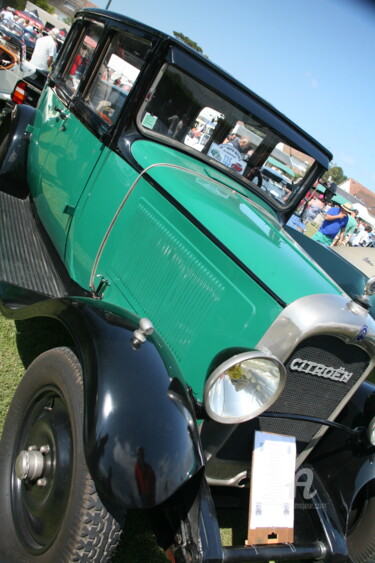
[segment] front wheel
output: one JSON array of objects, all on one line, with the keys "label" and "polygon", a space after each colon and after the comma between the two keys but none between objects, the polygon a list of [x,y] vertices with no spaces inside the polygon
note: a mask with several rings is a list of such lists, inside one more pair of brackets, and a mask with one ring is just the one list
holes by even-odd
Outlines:
[{"label": "front wheel", "polygon": [[0,444],[0,560],[33,563],[105,562],[109,560],[120,538],[122,523],[114,519],[102,504],[86,466],[83,445],[83,388],[81,364],[69,348],[56,348],[40,355],[30,366],[21,380],[9,409]]}]

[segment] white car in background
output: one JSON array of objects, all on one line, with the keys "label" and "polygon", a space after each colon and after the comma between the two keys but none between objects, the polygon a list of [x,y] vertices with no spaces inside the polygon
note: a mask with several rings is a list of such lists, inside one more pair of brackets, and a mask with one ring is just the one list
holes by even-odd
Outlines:
[{"label": "white car in background", "polygon": [[0,102],[1,106],[11,99],[11,94],[17,81],[33,73],[36,67],[24,58],[22,57],[20,51],[19,53],[0,42]]}]

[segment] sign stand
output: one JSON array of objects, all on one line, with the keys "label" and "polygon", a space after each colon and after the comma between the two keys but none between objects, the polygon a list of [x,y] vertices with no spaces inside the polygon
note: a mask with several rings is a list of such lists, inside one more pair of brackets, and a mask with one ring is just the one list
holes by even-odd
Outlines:
[{"label": "sign stand", "polygon": [[256,431],[255,435],[252,465],[250,495],[248,532],[247,545],[282,543],[291,543],[294,539],[294,482],[296,451],[295,437]]}]

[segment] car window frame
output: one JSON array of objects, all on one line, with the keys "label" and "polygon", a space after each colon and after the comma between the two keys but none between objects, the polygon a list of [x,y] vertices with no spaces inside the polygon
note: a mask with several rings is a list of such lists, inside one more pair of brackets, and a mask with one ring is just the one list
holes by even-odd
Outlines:
[{"label": "car window frame", "polygon": [[[95,19],[79,18],[74,23],[67,42],[63,47],[55,64],[49,80],[56,94],[69,111],[81,121],[83,125],[106,144],[115,146],[118,128],[123,128],[120,124],[123,120],[123,115],[126,108],[131,105],[131,101],[133,97],[133,92],[137,90],[138,84],[142,79],[149,58],[153,56],[160,38],[144,31],[134,26],[121,24]],[[116,34],[130,34],[134,37],[150,42],[150,48],[141,70],[114,124],[109,129],[97,113],[86,103],[85,98],[95,79],[98,70]],[[86,72],[72,97],[64,85],[63,77],[73,63],[75,55],[78,51],[77,46],[81,41],[90,22],[103,27],[103,33],[96,47],[92,58]]]}]

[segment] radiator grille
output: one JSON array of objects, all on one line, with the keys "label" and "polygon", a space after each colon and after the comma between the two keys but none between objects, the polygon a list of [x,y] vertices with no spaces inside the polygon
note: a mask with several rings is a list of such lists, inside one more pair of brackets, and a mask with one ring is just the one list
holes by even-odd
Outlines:
[{"label": "radiator grille", "polygon": [[[350,345],[335,337],[322,335],[310,338],[299,345],[285,365],[287,372],[287,382],[283,392],[279,398],[268,411],[311,416],[327,419],[358,381],[368,366],[369,359],[365,351],[356,346]],[[260,421],[260,426],[263,431],[274,432],[296,436],[299,451],[303,450],[319,429],[320,425],[314,423],[281,419],[273,419],[262,417]],[[342,367],[347,371],[353,374],[347,383],[296,371],[291,369],[291,364],[295,358],[314,362],[338,369]]]}]

